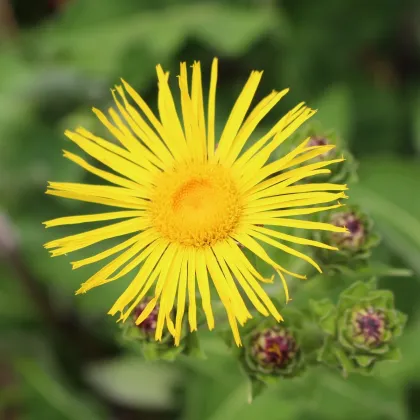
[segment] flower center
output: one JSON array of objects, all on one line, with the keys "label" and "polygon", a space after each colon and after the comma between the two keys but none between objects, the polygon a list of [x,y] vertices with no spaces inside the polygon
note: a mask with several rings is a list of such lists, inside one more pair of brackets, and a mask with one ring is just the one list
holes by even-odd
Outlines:
[{"label": "flower center", "polygon": [[229,170],[219,165],[201,164],[190,164],[177,167],[171,171],[159,174],[155,182],[156,188],[150,203],[150,215],[154,226],[162,235],[172,242],[176,242],[183,245],[200,247],[213,244],[228,237],[238,225],[243,208],[240,194]]},{"label": "flower center", "polygon": [[372,308],[368,308],[364,310],[358,311],[353,315],[354,331],[356,337],[361,337],[367,345],[375,345],[379,344],[385,328],[385,319],[384,314],[380,311]]}]

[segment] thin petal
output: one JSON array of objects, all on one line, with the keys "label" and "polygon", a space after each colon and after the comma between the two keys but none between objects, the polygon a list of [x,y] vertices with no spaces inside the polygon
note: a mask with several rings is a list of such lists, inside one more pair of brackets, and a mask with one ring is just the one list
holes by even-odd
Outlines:
[{"label": "thin petal", "polygon": [[206,264],[216,289],[227,311],[231,311],[238,320],[243,325],[251,316],[236,288],[232,288],[229,284],[222,271],[220,268],[211,248],[205,248],[205,254]]},{"label": "thin petal", "polygon": [[136,218],[125,221],[116,223],[108,226],[95,229],[82,233],[65,237],[61,239],[51,241],[43,246],[47,249],[57,248],[53,251],[53,255],[61,255],[81,249],[107,239],[124,235],[146,229],[148,223],[140,218]]},{"label": "thin petal", "polygon": [[212,63],[210,83],[208,101],[207,136],[208,157],[213,159],[215,148],[215,116],[216,96],[216,92],[218,72],[218,59],[214,58]]},{"label": "thin petal", "polygon": [[180,162],[187,160],[188,152],[186,141],[177,112],[171,91],[170,90],[168,82],[168,73],[164,73],[162,68],[159,64],[156,68],[157,72],[159,88],[158,97],[158,105],[160,118],[166,134],[163,139],[174,157]]},{"label": "thin petal", "polygon": [[197,122],[197,133],[196,144],[199,151],[200,161],[205,161],[207,153],[206,146],[206,132],[204,112],[202,85],[201,69],[200,62],[195,61],[193,65],[192,76],[192,82],[191,97],[193,113]]},{"label": "thin petal", "polygon": [[248,269],[241,262],[235,255],[230,254],[228,259],[226,260],[235,276],[238,278],[243,277],[257,294],[259,298],[263,301],[268,310],[277,321],[283,320],[275,307],[270,298],[266,293],[258,282]]},{"label": "thin petal", "polygon": [[249,230],[249,235],[264,242],[281,250],[291,255],[302,259],[310,264],[315,268],[321,273],[323,272],[320,267],[313,259],[306,255],[298,251],[297,251],[290,247],[280,243],[270,238],[264,234],[253,230]]},{"label": "thin petal", "polygon": [[298,278],[302,279],[306,279],[306,276],[291,272],[287,270],[283,267],[278,264],[271,259],[261,245],[257,242],[250,236],[246,233],[239,233],[233,235],[234,239],[241,243],[244,246],[276,270],[279,270],[292,276]]},{"label": "thin petal", "polygon": [[[268,224],[280,226],[305,229],[316,230],[322,230],[341,233],[347,233],[348,229],[344,227],[339,227],[331,224],[319,222],[306,221],[302,220],[292,219],[285,219],[278,218],[274,219],[268,220]],[[262,223],[265,224],[265,221]]]},{"label": "thin petal", "polygon": [[[127,288],[114,304],[108,313],[113,316],[118,311],[122,312],[127,305],[136,298],[135,302],[132,305],[129,310],[122,314],[123,319],[127,318],[131,312],[144,296],[150,288],[154,280],[151,276],[152,271],[159,265],[158,263],[165,251],[168,245],[167,241],[159,239],[150,246],[143,251],[147,257],[144,263],[136,276]],[[139,292],[143,289],[144,294]],[[147,281],[146,287],[143,287]]]},{"label": "thin petal", "polygon": [[107,198],[117,198],[122,201],[126,200],[129,203],[136,203],[140,204],[145,201],[138,198],[143,198],[148,194],[146,190],[139,186],[136,190],[106,185],[96,185],[80,183],[60,182],[49,182],[48,188],[52,190],[59,190]]},{"label": "thin petal", "polygon": [[110,282],[109,277],[117,270],[133,257],[139,252],[140,252],[144,245],[141,241],[139,241],[126,251],[102,268],[85,282],[81,286],[76,292],[76,294],[85,293],[89,290],[100,285]]},{"label": "thin petal", "polygon": [[254,200],[265,197],[281,195],[297,193],[309,192],[318,191],[344,191],[348,189],[347,185],[340,184],[322,183],[301,184],[297,185],[290,186],[285,183],[279,183],[274,186],[253,194],[248,197],[249,200]]},{"label": "thin petal", "polygon": [[348,198],[344,193],[314,192],[308,192],[306,193],[300,193],[268,197],[249,202],[244,209],[244,215],[256,212],[283,208],[287,207],[303,205],[298,203],[308,202],[306,205],[310,205],[333,201],[343,198]]},{"label": "thin petal", "polygon": [[245,121],[238,134],[235,138],[231,147],[231,149],[227,157],[223,163],[230,166],[233,164],[257,126],[276,104],[288,93],[289,89],[286,89],[280,92],[273,92],[262,100],[260,102],[253,110]]},{"label": "thin petal", "polygon": [[189,248],[188,251],[188,293],[189,301],[188,316],[190,328],[190,331],[197,331],[196,303],[195,291],[196,289],[196,269],[195,248]]},{"label": "thin petal", "polygon": [[46,191],[46,194],[64,198],[104,205],[109,206],[130,209],[143,210],[149,208],[145,201],[140,204],[136,201],[134,204],[132,200],[129,201],[125,200],[118,200],[110,198],[105,198],[94,196],[87,194],[65,191],[58,191],[50,189]]},{"label": "thin petal", "polygon": [[96,222],[126,218],[138,217],[143,215],[145,213],[141,211],[120,211],[116,212],[112,212],[96,214],[63,217],[44,222],[42,223],[48,228],[58,226],[80,224],[85,223]]},{"label": "thin petal", "polygon": [[233,140],[237,134],[241,126],[252,101],[261,79],[263,72],[253,71],[234,105],[221,136],[215,155],[217,161],[225,159],[231,147]]},{"label": "thin petal", "polygon": [[140,185],[132,181],[127,179],[97,168],[89,164],[85,160],[74,154],[64,150],[64,157],[67,158],[82,167],[89,172],[93,173],[93,174],[102,178],[114,184],[119,185],[123,187],[135,189]]},{"label": "thin petal", "polygon": [[233,282],[234,281],[230,273],[228,268],[227,261],[229,261],[236,279],[253,305],[262,315],[266,316],[270,315],[262,304],[254,291],[239,271],[235,262],[235,257],[231,256],[232,251],[228,245],[227,247],[227,243],[217,243],[213,248],[214,252],[226,278]]},{"label": "thin petal", "polygon": [[206,267],[204,250],[200,249],[195,249],[195,255],[196,263],[195,261],[196,268],[197,280],[198,286],[202,300],[203,310],[205,314],[207,321],[208,327],[211,331],[214,327],[214,318],[212,309],[211,304],[211,298],[208,280],[207,268]]},{"label": "thin petal", "polygon": [[338,250],[338,248],[317,241],[304,238],[286,234],[270,229],[254,226],[251,228],[255,231],[263,233],[270,236],[275,237],[282,240],[298,244],[312,246],[325,249],[334,250]]},{"label": "thin petal", "polygon": [[185,310],[186,297],[187,287],[187,266],[188,260],[187,253],[184,257],[180,271],[179,284],[178,288],[177,303],[177,309],[175,327],[175,345],[179,347],[181,337],[182,329],[182,323]]},{"label": "thin petal", "polygon": [[285,210],[271,211],[258,212],[254,213],[250,213],[241,219],[244,223],[257,224],[263,224],[261,221],[261,217],[269,218],[294,216],[310,214],[329,210],[339,208],[345,206],[339,203],[335,205],[307,208],[301,208]]},{"label": "thin petal", "polygon": [[150,173],[140,166],[135,164],[129,160],[123,158],[116,154],[111,152],[94,142],[89,140],[77,133],[66,130],[64,134],[75,143],[83,150],[94,158],[115,171],[134,181],[144,187],[152,182],[152,177]]},{"label": "thin petal", "polygon": [[269,140],[277,134],[283,131],[289,123],[296,119],[304,112],[306,108],[304,102],[301,102],[290,111],[278,121],[275,125],[269,132],[256,142],[237,159],[234,166],[236,168],[239,170],[258,153]]},{"label": "thin petal", "polygon": [[[159,136],[147,123],[138,112],[128,101],[121,86],[116,86],[116,89],[123,101],[125,108],[132,119],[130,119],[124,114],[123,114],[133,131],[136,135],[165,165],[170,166],[173,161],[173,157],[165,145],[164,141]],[[153,124],[159,134],[163,134],[163,128],[159,122],[138,94],[124,81],[123,82],[127,91],[141,108],[144,112],[144,110],[140,104],[144,105],[149,112],[145,112],[146,116],[150,117]]]},{"label": "thin petal", "polygon": [[123,242],[100,253],[90,257],[80,260],[71,263],[73,269],[76,269],[86,265],[94,263],[106,258],[119,252],[127,248],[135,243],[144,235],[150,231],[145,231]]}]

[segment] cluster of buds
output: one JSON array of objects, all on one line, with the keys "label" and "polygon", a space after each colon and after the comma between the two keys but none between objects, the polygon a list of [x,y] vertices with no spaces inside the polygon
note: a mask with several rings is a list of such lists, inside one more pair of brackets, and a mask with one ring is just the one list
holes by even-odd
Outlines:
[{"label": "cluster of buds", "polygon": [[406,316],[395,309],[393,295],[390,291],[376,290],[376,281],[372,279],[369,283],[357,282],[342,293],[337,305],[325,300],[318,302],[312,302],[312,308],[325,335],[324,345],[318,356],[318,360],[339,368],[345,375],[350,372],[369,373],[376,363],[383,360],[399,360],[399,351],[395,344],[395,339],[401,334],[406,321]]}]

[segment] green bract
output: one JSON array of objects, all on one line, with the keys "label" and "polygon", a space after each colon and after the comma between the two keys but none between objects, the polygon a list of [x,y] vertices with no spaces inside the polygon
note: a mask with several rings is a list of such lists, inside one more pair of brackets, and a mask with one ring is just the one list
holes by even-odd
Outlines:
[{"label": "green bract", "polygon": [[336,306],[327,299],[316,302],[311,302],[312,309],[316,316],[319,325],[326,335],[324,345],[318,355],[318,360],[341,369],[344,375],[350,372],[369,373],[377,362],[383,360],[398,360],[400,356],[399,351],[395,344],[395,338],[401,334],[407,317],[395,309],[393,295],[390,291],[380,290],[375,290],[375,279],[367,283],[357,282],[342,293]]}]

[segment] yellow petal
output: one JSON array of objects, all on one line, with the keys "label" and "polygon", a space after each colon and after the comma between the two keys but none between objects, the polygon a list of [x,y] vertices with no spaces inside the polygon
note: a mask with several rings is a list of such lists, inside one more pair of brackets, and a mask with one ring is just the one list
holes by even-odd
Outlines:
[{"label": "yellow petal", "polygon": [[129,218],[141,216],[145,213],[144,212],[138,211],[119,211],[117,212],[112,212],[96,214],[63,217],[44,222],[42,223],[48,228],[58,226],[80,224],[85,223],[96,222],[126,218]]},{"label": "yellow petal", "polygon": [[218,72],[218,59],[214,58],[212,63],[210,83],[208,101],[208,110],[207,139],[207,143],[208,157],[213,159],[215,148],[215,112],[216,92]]},{"label": "yellow petal", "polygon": [[231,147],[233,140],[237,134],[242,124],[246,114],[247,113],[252,101],[261,79],[263,72],[253,71],[234,105],[227,122],[222,133],[215,155],[217,161],[225,159]]},{"label": "yellow petal", "polygon": [[203,310],[205,314],[207,321],[208,327],[211,331],[214,327],[214,318],[212,309],[211,304],[211,298],[209,286],[208,279],[207,269],[205,261],[205,254],[203,249],[195,249],[195,265],[196,269],[197,279],[198,286],[202,300]]},{"label": "yellow petal", "polygon": [[251,236],[262,241],[283,251],[289,254],[302,259],[310,264],[315,268],[321,273],[323,272],[320,267],[313,259],[306,255],[298,251],[297,251],[290,247],[280,243],[270,238],[264,234],[253,230],[249,231],[250,236]]}]

